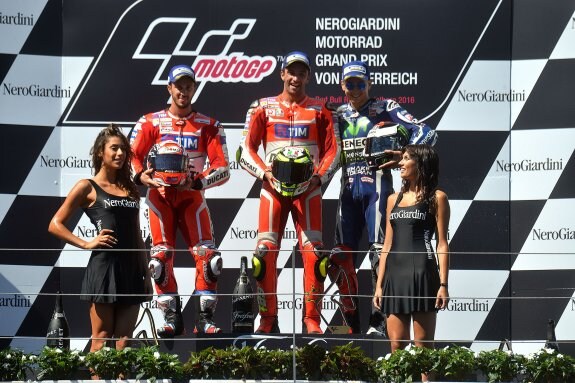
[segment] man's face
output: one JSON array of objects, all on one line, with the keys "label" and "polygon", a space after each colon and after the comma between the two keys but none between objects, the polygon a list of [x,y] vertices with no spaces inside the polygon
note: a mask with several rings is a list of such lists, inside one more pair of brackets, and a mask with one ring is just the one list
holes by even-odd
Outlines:
[{"label": "man's face", "polygon": [[186,76],[179,79],[173,83],[169,83],[167,87],[172,99],[172,103],[176,105],[179,108],[184,109],[190,106],[192,99],[196,89],[196,84],[191,78]]},{"label": "man's face", "polygon": [[308,67],[304,64],[300,62],[297,62],[290,65],[281,71],[281,78],[284,84],[284,91],[296,98],[303,96],[307,93],[305,89],[309,81],[310,73]]},{"label": "man's face", "polygon": [[342,89],[349,100],[352,104],[356,106],[360,106],[367,102],[369,98],[369,91],[370,85],[369,81],[356,77],[351,77],[342,81],[341,85]]}]

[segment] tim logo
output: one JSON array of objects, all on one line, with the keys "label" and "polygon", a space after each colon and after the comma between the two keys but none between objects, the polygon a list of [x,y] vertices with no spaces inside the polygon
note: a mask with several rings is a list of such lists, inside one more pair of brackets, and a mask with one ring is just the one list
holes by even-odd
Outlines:
[{"label": "tim logo", "polygon": [[286,124],[276,124],[274,127],[275,132],[275,136],[279,138],[308,138],[309,134],[309,125],[295,125],[291,126]]},{"label": "tim logo", "polygon": [[175,136],[169,135],[163,136],[163,140],[170,140],[178,142],[184,149],[189,150],[197,150],[198,148],[199,142],[198,137],[194,136],[185,136],[173,135]]},{"label": "tim logo", "polygon": [[185,136],[181,137],[177,136],[177,141],[184,149],[189,150],[197,150],[198,148],[198,137],[187,137]]},{"label": "tim logo", "polygon": [[[195,72],[198,86],[192,102],[198,98],[207,82],[228,82],[232,83],[243,82],[259,82],[274,71],[277,61],[273,56],[247,56],[242,52],[230,52],[232,46],[235,41],[246,39],[250,34],[257,20],[240,18],[235,20],[229,29],[217,30],[211,30],[205,33],[194,50],[186,50],[182,48],[192,32],[196,18],[184,18],[162,17],[153,21],[148,27],[131,58],[138,60],[160,60],[158,68],[151,81],[151,85],[167,85],[167,67],[174,56],[191,58],[179,60],[184,63],[194,61],[191,65]],[[148,41],[156,28],[168,24],[184,24],[185,28],[172,52],[168,54],[154,53],[143,53]],[[227,41],[219,53],[211,55],[203,55],[204,46],[209,46],[210,37],[227,37]]]}]

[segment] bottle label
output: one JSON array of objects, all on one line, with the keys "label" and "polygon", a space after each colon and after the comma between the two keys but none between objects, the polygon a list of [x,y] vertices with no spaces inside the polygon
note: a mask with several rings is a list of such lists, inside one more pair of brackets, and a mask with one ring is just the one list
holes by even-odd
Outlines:
[{"label": "bottle label", "polygon": [[233,303],[241,302],[253,299],[253,296],[251,295],[237,295],[232,297],[232,303]]},{"label": "bottle label", "polygon": [[247,312],[237,311],[232,313],[232,320],[235,322],[250,322],[254,320],[254,314],[251,312]]}]

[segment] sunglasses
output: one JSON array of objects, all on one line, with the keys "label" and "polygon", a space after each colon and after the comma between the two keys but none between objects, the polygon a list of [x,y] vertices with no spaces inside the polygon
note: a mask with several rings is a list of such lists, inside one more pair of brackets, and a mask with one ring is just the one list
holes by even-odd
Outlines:
[{"label": "sunglasses", "polygon": [[346,89],[350,90],[354,90],[356,88],[360,90],[365,90],[367,84],[363,81],[357,82],[346,81],[345,84]]}]

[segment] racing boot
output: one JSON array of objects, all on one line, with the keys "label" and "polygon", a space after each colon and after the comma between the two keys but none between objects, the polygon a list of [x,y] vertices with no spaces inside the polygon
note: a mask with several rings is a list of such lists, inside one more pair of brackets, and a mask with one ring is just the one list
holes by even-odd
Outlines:
[{"label": "racing boot", "polygon": [[199,317],[196,325],[194,329],[194,333],[200,333],[209,334],[220,333],[222,332],[221,328],[217,327],[213,319],[213,314],[210,312],[203,312],[199,313]]},{"label": "racing boot", "polygon": [[303,327],[302,329],[304,334],[323,334],[323,332],[320,326],[320,320],[318,316],[318,318],[312,317],[304,317],[303,322]]},{"label": "racing boot", "polygon": [[[372,304],[371,307],[371,312],[367,334],[384,337],[387,337],[386,324],[386,318],[384,314]],[[371,245],[369,252],[369,257],[371,265],[372,286],[374,293],[376,288],[379,270],[379,263],[382,244],[376,243]]]},{"label": "racing boot", "polygon": [[156,330],[157,334],[160,338],[172,338],[181,335],[185,333],[183,318],[181,311],[181,304],[180,297],[176,295],[177,296],[162,296],[157,299],[158,306],[163,312],[165,321],[164,325]]},{"label": "racing boot", "polygon": [[280,333],[280,331],[278,323],[278,317],[276,316],[261,316],[260,319],[260,323],[258,328],[255,332],[256,334],[269,333]]},{"label": "racing boot", "polygon": [[213,315],[217,302],[217,298],[215,295],[215,291],[196,291],[192,297],[195,309],[198,314],[196,325],[194,329],[194,333],[211,334],[220,333],[222,332],[221,328],[217,327],[213,319]]},{"label": "racing boot", "polygon": [[347,310],[343,312],[344,322],[345,320],[346,325],[350,328],[349,333],[352,334],[361,334],[360,321],[358,303],[359,299],[356,297],[353,298],[355,309],[351,310]]},{"label": "racing boot", "polygon": [[374,307],[370,317],[370,322],[369,327],[366,334],[378,336],[383,337],[387,337],[386,326],[386,319],[383,313]]}]

